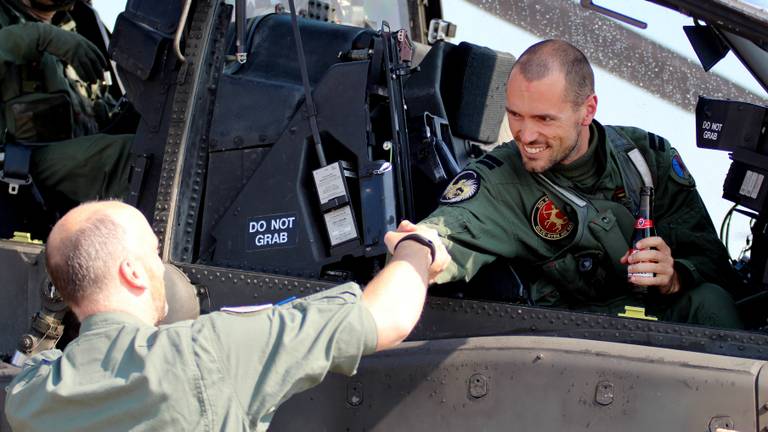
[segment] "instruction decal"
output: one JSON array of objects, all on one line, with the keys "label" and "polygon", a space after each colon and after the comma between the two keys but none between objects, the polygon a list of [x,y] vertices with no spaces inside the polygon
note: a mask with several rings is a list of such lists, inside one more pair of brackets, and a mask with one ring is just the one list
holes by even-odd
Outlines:
[{"label": "instruction decal", "polygon": [[296,246],[298,241],[298,219],[295,212],[279,214],[251,217],[247,222],[247,239],[246,250],[250,251],[257,250],[292,247]]}]

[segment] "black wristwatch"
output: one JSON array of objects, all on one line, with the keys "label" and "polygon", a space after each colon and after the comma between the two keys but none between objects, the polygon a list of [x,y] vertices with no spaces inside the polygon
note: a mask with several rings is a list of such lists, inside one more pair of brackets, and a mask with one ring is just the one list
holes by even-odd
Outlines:
[{"label": "black wristwatch", "polygon": [[429,248],[430,252],[431,260],[430,264],[434,263],[435,258],[436,254],[436,248],[433,242],[427,238],[422,235],[416,233],[412,233],[405,236],[398,241],[393,248],[393,253],[397,248],[403,241],[411,240]]}]

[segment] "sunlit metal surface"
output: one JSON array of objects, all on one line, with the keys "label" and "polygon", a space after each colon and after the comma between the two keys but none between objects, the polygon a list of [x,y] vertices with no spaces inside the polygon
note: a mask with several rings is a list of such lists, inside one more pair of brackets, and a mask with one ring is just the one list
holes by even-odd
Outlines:
[{"label": "sunlit metal surface", "polygon": [[757,18],[764,22],[765,25],[768,26],[768,1],[762,0],[712,0],[715,2],[725,5]]},{"label": "sunlit metal surface", "polygon": [[[393,28],[398,29],[408,26],[406,10],[408,6],[404,0],[393,1],[369,0],[326,0],[321,3],[328,4],[333,10],[334,22],[362,27],[369,27],[378,28],[383,20],[389,22]],[[247,16],[253,17],[275,12],[280,5],[287,9],[287,1],[265,0],[248,0],[246,6]],[[307,11],[311,0],[297,0],[295,4],[300,15]]]}]

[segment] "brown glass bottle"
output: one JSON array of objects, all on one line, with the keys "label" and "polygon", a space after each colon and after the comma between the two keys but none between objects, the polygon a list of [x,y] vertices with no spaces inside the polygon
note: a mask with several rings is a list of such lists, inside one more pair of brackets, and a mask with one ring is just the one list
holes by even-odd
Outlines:
[{"label": "brown glass bottle", "polygon": [[[654,197],[653,187],[643,186],[640,192],[640,205],[631,240],[630,254],[638,253],[637,243],[641,240],[649,237],[656,236],[656,232],[653,220],[653,195]],[[644,294],[648,292],[648,287],[632,284],[634,293]],[[650,278],[655,277],[655,273],[639,272],[641,273],[628,273],[628,277],[632,276]]]}]

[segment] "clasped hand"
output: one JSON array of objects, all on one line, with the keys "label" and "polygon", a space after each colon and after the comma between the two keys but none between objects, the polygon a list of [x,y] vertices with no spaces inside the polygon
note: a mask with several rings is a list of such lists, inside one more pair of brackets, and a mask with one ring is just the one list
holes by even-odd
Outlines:
[{"label": "clasped hand", "polygon": [[651,273],[656,275],[654,277],[630,276],[629,282],[639,286],[657,286],[661,294],[674,294],[680,290],[680,284],[678,276],[674,268],[674,260],[671,253],[671,249],[661,237],[655,236],[646,238],[638,242],[636,246],[639,251],[630,255],[629,251],[619,260],[623,264],[628,265],[628,273]]},{"label": "clasped hand", "polygon": [[[405,220],[399,224],[397,231],[391,231],[386,234],[384,240],[390,254],[395,255],[394,248],[402,238],[411,233],[417,233],[430,240],[435,245],[435,254],[434,259],[428,269],[428,279],[430,283],[446,268],[451,261],[451,258],[436,231],[432,229],[414,224],[409,221]],[[406,241],[415,245],[419,244],[415,242]],[[427,248],[425,246],[419,245],[421,247]]]}]

